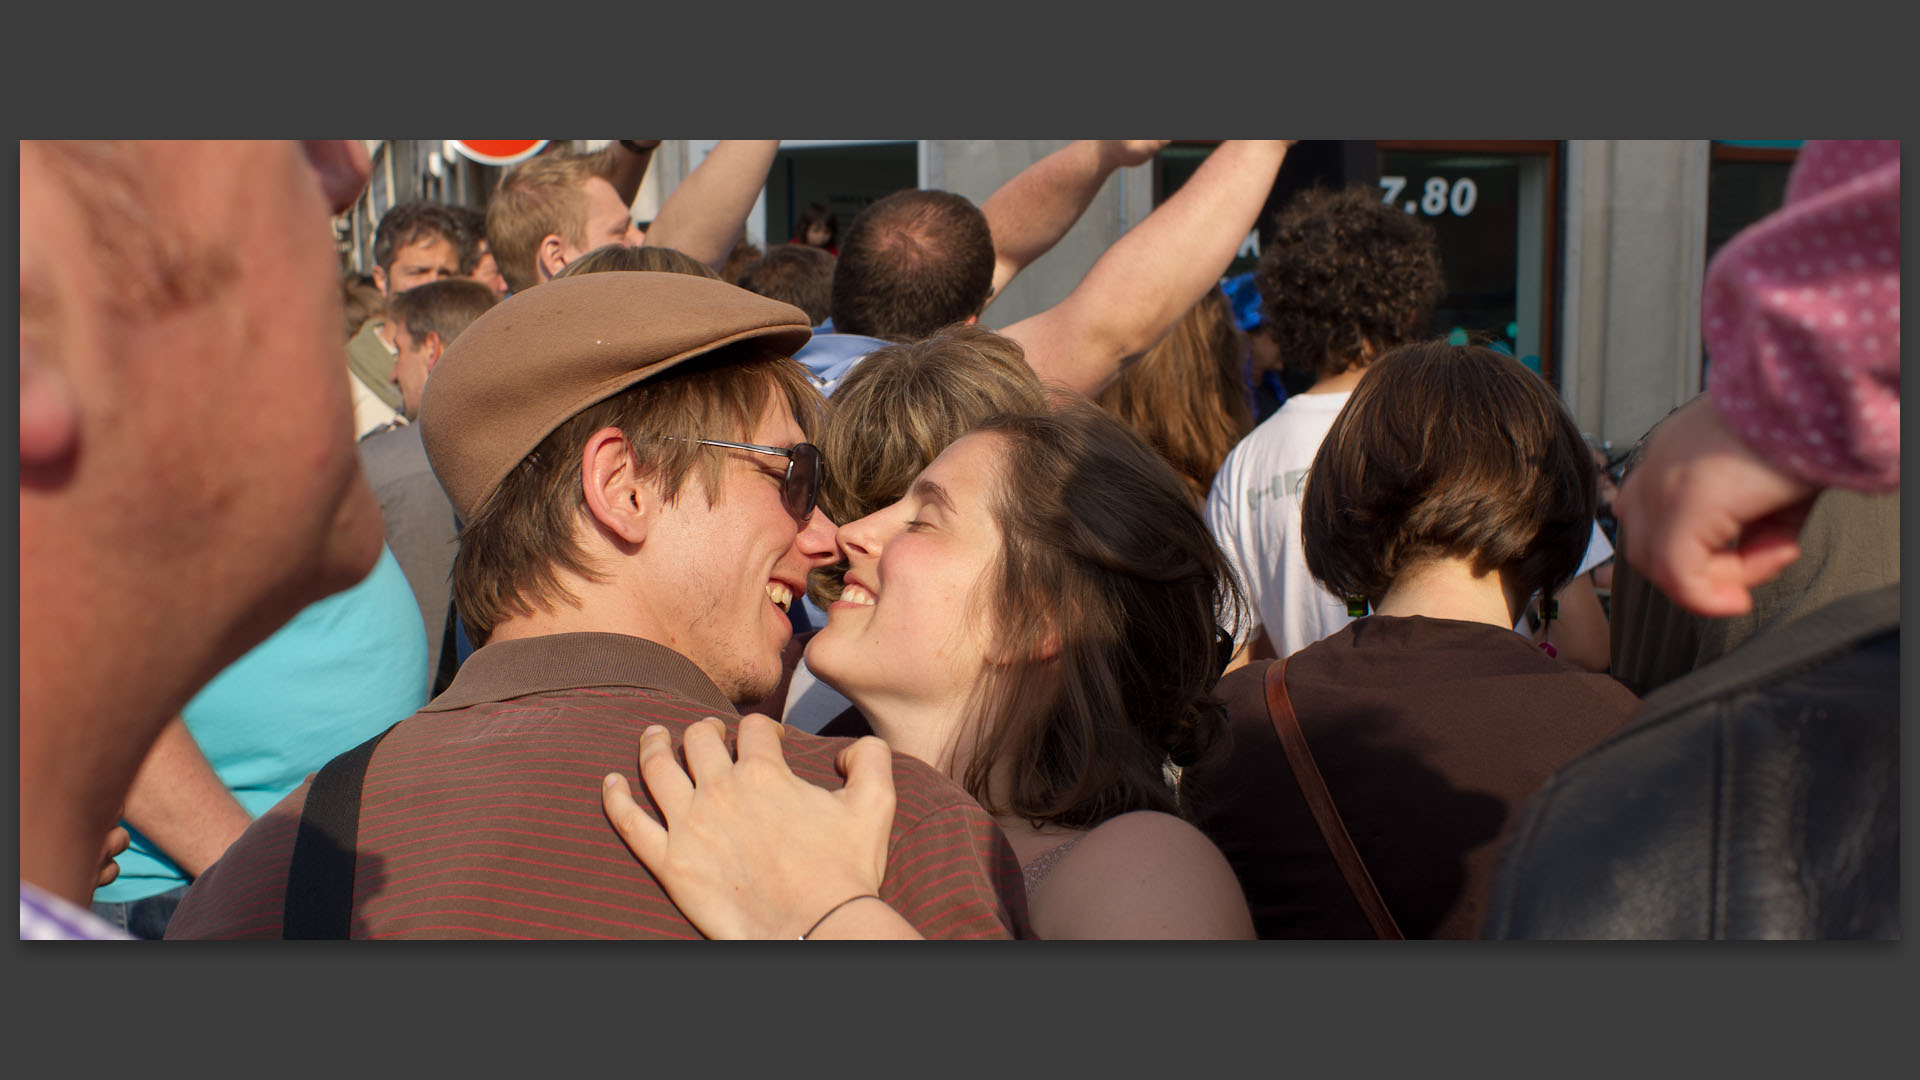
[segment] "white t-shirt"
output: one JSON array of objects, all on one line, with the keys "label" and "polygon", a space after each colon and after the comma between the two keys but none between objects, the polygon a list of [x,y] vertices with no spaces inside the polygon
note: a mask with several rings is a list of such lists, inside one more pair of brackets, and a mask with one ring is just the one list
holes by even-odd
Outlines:
[{"label": "white t-shirt", "polygon": [[[1205,506],[1206,521],[1242,584],[1254,623],[1264,628],[1278,656],[1282,657],[1338,631],[1350,621],[1344,599],[1333,595],[1315,582],[1307,571],[1302,543],[1300,489],[1321,443],[1351,392],[1294,395],[1230,451],[1217,474]],[[1246,643],[1251,629],[1244,619],[1234,630],[1237,645]]]},{"label": "white t-shirt", "polygon": [[[1333,595],[1312,578],[1306,567],[1301,532],[1300,490],[1318,449],[1351,393],[1342,392],[1290,396],[1276,413],[1258,426],[1229,453],[1217,474],[1204,510],[1208,525],[1242,583],[1254,623],[1264,628],[1277,656],[1285,657],[1338,631],[1351,621],[1344,599]],[[1613,557],[1613,548],[1596,522],[1580,573],[1585,573]],[[1251,627],[1243,624],[1235,629],[1236,645],[1246,644]],[[1531,622],[1524,616],[1515,631],[1531,636]]]},{"label": "white t-shirt", "polygon": [[792,674],[781,720],[787,726],[815,734],[828,723],[853,705],[846,697],[814,676],[803,657]]}]

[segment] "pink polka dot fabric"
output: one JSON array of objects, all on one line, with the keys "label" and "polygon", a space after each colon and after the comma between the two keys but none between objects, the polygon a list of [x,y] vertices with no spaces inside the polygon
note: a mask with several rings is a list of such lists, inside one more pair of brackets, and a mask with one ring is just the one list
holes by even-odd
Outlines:
[{"label": "pink polka dot fabric", "polygon": [[1815,484],[1871,491],[1897,490],[1899,479],[1899,143],[1895,141],[1810,141],[1805,143],[1790,178],[1784,207],[1739,234],[1717,254],[1706,275],[1702,316],[1710,365],[1709,392],[1728,425],[1765,459]]}]

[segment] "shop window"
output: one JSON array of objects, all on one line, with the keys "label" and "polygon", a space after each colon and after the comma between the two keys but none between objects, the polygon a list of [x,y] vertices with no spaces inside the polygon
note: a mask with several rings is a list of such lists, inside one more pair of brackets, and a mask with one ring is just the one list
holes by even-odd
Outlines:
[{"label": "shop window", "polygon": [[[1431,333],[1458,342],[1479,342],[1510,353],[1551,381],[1555,380],[1554,309],[1557,293],[1560,144],[1552,141],[1304,141],[1289,153],[1256,231],[1228,269],[1229,276],[1254,269],[1260,247],[1270,238],[1272,214],[1303,189],[1361,184],[1378,190],[1382,200],[1429,223],[1434,228],[1448,289],[1435,314]],[[1173,144],[1161,152],[1155,166],[1156,204],[1186,182],[1217,143]]]},{"label": "shop window", "polygon": [[1788,176],[1798,151],[1799,141],[1722,140],[1714,142],[1709,174],[1706,257],[1710,259],[1733,236],[1783,205]]},{"label": "shop window", "polygon": [[1436,310],[1432,332],[1457,344],[1472,341],[1505,351],[1554,382],[1554,304],[1557,293],[1555,254],[1557,245],[1559,144],[1550,142],[1377,142],[1381,199],[1429,223],[1434,228],[1449,293]]},{"label": "shop window", "polygon": [[809,203],[823,203],[834,212],[841,236],[859,211],[880,198],[898,190],[918,188],[918,148],[915,142],[887,142],[784,148],[777,152],[766,187],[765,241],[769,246],[786,242],[792,237],[801,214]]}]

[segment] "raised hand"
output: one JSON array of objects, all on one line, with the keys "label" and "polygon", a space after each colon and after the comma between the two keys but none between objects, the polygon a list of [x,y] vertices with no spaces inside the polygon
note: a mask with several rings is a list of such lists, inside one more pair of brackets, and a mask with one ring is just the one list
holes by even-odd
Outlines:
[{"label": "raised hand", "polygon": [[1170,144],[1171,140],[1105,140],[1105,146],[1110,159],[1116,167],[1128,167],[1140,165],[1152,160],[1157,152]]},{"label": "raised hand", "polygon": [[1801,554],[1797,538],[1816,487],[1769,464],[1727,427],[1709,397],[1702,395],[1661,424],[1619,492],[1614,505],[1628,559],[1674,601],[1694,613],[1712,617],[1739,615],[1752,609],[1751,589],[1775,576]]}]

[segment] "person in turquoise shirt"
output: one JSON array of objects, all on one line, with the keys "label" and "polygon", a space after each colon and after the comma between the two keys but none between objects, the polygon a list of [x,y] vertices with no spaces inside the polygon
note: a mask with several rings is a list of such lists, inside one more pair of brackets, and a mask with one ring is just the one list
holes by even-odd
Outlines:
[{"label": "person in turquoise shirt", "polygon": [[[393,553],[384,547],[370,575],[358,585],[307,607],[271,637],[216,676],[192,700],[144,764],[123,810],[132,844],[118,859],[118,878],[93,893],[94,912],[138,937],[159,938],[193,875],[251,820],[279,801],[325,763],[415,712],[426,700],[427,644],[416,601]],[[224,801],[205,771],[208,766],[230,795]],[[200,802],[185,805],[198,779]]]}]

